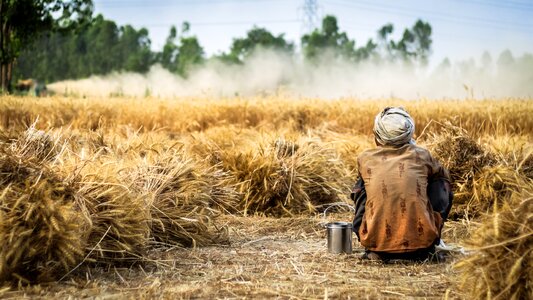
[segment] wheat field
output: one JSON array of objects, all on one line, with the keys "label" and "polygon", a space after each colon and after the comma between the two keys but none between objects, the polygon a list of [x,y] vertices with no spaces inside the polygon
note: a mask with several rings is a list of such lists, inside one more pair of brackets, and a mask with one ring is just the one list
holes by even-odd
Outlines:
[{"label": "wheat field", "polygon": [[[533,168],[533,99],[440,100],[354,99],[323,100],[278,95],[250,98],[135,98],[1,97],[0,104],[0,237],[4,242],[0,249],[0,297],[50,297],[207,298],[360,298],[415,297],[438,298],[526,298],[531,295],[533,230],[532,226]],[[357,175],[356,155],[374,146],[372,130],[374,116],[386,106],[404,106],[416,120],[416,143],[426,148],[450,170],[455,197],[451,218],[444,231],[444,241],[469,248],[469,255],[455,254],[444,264],[381,264],[359,260],[362,249],[356,246],[354,255],[333,255],[326,253],[324,223],[330,220],[350,221],[351,213],[342,207],[353,204],[348,197]],[[341,203],[341,208],[324,217],[324,208]]]}]

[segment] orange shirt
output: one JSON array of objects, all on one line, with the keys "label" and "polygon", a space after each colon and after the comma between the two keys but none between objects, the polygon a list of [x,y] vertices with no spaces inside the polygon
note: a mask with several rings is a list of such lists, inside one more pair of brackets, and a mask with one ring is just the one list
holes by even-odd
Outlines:
[{"label": "orange shirt", "polygon": [[363,152],[358,158],[359,172],[365,186],[367,197],[365,212],[359,232],[361,244],[371,251],[397,253],[408,252],[429,247],[439,236],[439,229],[442,223],[441,215],[433,211],[427,195],[428,178],[444,178],[449,181],[448,172],[430,154],[427,150],[411,144],[407,144],[397,148],[385,146]]}]

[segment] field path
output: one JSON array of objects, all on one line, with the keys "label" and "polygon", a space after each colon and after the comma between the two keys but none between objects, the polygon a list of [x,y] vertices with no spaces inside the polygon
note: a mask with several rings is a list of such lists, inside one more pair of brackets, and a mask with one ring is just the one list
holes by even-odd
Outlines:
[{"label": "field path", "polygon": [[[353,255],[336,255],[327,253],[326,232],[320,225],[323,220],[318,217],[277,218],[222,216],[229,229],[230,244],[193,249],[166,249],[152,250],[148,256],[154,261],[127,268],[86,268],[64,282],[25,288],[20,290],[4,292],[0,296],[10,298],[68,298],[72,296],[76,298],[94,297],[104,299],[126,298],[131,299],[163,298],[168,299],[192,298],[211,299],[273,298],[292,299],[403,299],[407,298],[440,299],[447,295],[451,298],[461,298],[454,284],[457,273],[452,269],[453,257],[443,264],[399,262],[386,264],[359,259],[363,250],[356,245]],[[350,220],[351,214],[345,213],[329,216],[330,220]],[[458,230],[459,224],[451,224],[454,233]]]}]

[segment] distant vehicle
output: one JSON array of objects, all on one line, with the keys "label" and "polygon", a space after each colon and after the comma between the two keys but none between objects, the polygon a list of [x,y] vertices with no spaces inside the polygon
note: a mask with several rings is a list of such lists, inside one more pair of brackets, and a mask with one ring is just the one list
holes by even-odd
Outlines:
[{"label": "distant vehicle", "polygon": [[45,84],[36,80],[32,79],[26,79],[24,80],[18,80],[17,84],[15,85],[15,89],[18,93],[40,97],[45,96],[49,93],[48,92]]}]

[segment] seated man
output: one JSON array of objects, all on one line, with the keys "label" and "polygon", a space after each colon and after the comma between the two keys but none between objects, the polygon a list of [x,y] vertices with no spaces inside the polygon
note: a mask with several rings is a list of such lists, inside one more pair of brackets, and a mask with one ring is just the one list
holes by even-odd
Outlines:
[{"label": "seated man", "polygon": [[366,250],[365,257],[373,260],[386,259],[408,259],[423,260],[431,257],[434,253],[434,246],[439,244],[442,226],[450,210],[452,197],[448,172],[430,154],[426,149],[416,146],[412,138],[415,128],[413,120],[403,108],[387,107],[375,117],[374,131],[377,148],[365,151],[358,156],[359,178],[350,197],[355,201],[356,212],[353,226],[355,233]]}]

